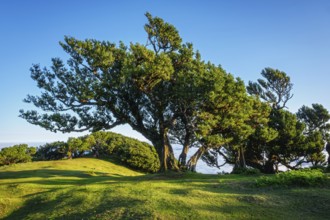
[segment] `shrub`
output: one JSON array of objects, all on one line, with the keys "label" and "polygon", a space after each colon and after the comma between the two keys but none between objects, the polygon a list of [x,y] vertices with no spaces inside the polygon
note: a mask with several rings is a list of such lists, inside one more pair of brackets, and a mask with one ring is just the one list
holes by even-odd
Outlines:
[{"label": "shrub", "polygon": [[247,168],[249,167],[244,168],[240,167],[241,168],[234,168],[232,172],[232,174],[236,174],[249,175],[259,175],[261,173],[260,170],[253,168]]},{"label": "shrub", "polygon": [[271,177],[267,176],[259,177],[256,181],[257,186],[318,186],[324,184],[326,180],[326,176],[321,170],[317,169],[304,169],[302,170],[294,170],[277,174],[276,175]]},{"label": "shrub", "polygon": [[156,172],[159,170],[160,166],[158,155],[154,147],[144,142],[118,134],[110,132],[99,131],[86,136],[77,138],[69,138],[67,142],[57,142],[49,143],[39,147],[36,156],[36,160],[57,160],[67,158],[79,157],[85,155],[89,152],[98,157],[99,155],[118,159],[126,165],[135,169],[147,172]]},{"label": "shrub", "polygon": [[324,172],[326,173],[330,173],[330,165],[329,165],[325,168]]},{"label": "shrub", "polygon": [[128,164],[131,167],[139,169],[144,171],[153,173],[158,171],[160,167],[160,164],[157,153],[153,147],[145,143],[138,143],[140,142],[133,143],[129,144],[118,146],[118,149],[116,151],[117,154],[123,162]]},{"label": "shrub", "polygon": [[36,160],[57,160],[65,158],[67,156],[66,147],[67,144],[64,142],[57,141],[59,142],[48,143],[42,146],[38,147],[35,157]]},{"label": "shrub", "polygon": [[18,163],[22,163],[29,162],[32,160],[32,156],[36,153],[36,148],[32,147],[28,147],[28,145],[26,144],[21,144],[19,145],[15,145],[10,147],[2,148],[0,152],[0,166],[4,165],[8,165]]},{"label": "shrub", "polygon": [[158,171],[160,167],[160,164],[157,152],[156,152],[155,148],[147,143],[139,141],[135,139],[124,136],[116,133],[99,131],[92,134],[94,138],[94,145],[92,148],[100,154],[103,155],[117,158],[125,164],[135,169],[153,173]]},{"label": "shrub", "polygon": [[318,165],[313,165],[315,166],[311,166],[310,169],[317,169],[323,171],[321,172],[325,172],[326,168],[326,166]]}]

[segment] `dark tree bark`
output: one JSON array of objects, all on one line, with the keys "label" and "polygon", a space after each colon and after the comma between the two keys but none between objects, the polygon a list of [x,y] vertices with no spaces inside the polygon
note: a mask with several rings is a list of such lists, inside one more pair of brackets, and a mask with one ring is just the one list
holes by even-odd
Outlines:
[{"label": "dark tree bark", "polygon": [[244,153],[244,149],[241,145],[237,151],[237,155],[235,164],[234,169],[234,170],[240,168],[246,168],[246,163]]},{"label": "dark tree bark", "polygon": [[184,139],[183,148],[178,160],[179,160],[178,162],[180,167],[185,167],[187,162],[187,155],[190,147],[191,141],[191,136],[192,136],[190,132],[187,132]]},{"label": "dark tree bark", "polygon": [[159,157],[161,166],[160,168],[160,172],[165,172],[169,170],[173,170],[175,171],[179,170],[179,168],[176,162],[173,149],[170,143],[169,142],[167,134],[164,134],[162,139],[153,141],[153,144],[156,148],[157,153]]},{"label": "dark tree bark", "polygon": [[272,160],[268,160],[268,162],[267,160],[263,168],[263,173],[270,174],[275,174],[274,162]]},{"label": "dark tree bark", "polygon": [[189,149],[190,146],[187,143],[185,146],[184,144],[181,154],[179,156],[178,162],[180,167],[185,167],[187,162],[186,159],[187,161],[187,156]]}]

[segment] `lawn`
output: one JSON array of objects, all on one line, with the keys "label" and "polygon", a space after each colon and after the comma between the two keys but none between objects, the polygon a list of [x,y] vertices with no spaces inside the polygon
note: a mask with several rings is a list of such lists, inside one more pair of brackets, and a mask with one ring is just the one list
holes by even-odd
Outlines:
[{"label": "lawn", "polygon": [[258,176],[222,175],[211,175],[188,173],[144,174],[126,168],[110,161],[92,158],[82,158],[80,159],[40,162],[13,165],[0,168],[0,219],[139,219],[330,219],[330,189],[329,176],[326,185],[317,187],[257,187],[255,181]]}]

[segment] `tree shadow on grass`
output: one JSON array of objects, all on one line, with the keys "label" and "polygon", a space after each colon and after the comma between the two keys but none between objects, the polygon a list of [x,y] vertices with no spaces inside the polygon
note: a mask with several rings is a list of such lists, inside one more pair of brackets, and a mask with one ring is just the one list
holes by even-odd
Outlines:
[{"label": "tree shadow on grass", "polygon": [[145,201],[141,199],[133,199],[129,197],[121,197],[113,201],[109,195],[110,192],[92,195],[98,198],[93,198],[92,201],[88,201],[91,197],[90,192],[78,189],[71,189],[70,191],[62,189],[58,189],[30,195],[22,207],[3,219],[16,219],[91,219],[154,219],[154,215],[152,210],[143,209]]},{"label": "tree shadow on grass", "polygon": [[13,179],[32,178],[32,177],[39,178],[48,178],[60,176],[63,177],[77,177],[86,178],[90,176],[92,176],[86,171],[68,170],[64,170],[44,169],[36,169],[34,170],[14,171],[4,171],[0,172],[1,176],[1,179]]},{"label": "tree shadow on grass", "polygon": [[[59,170],[43,168],[42,169],[19,171],[5,171],[0,173],[0,184],[9,190],[14,187],[20,190],[23,188],[25,195],[21,196],[25,201],[23,204],[3,219],[149,219],[153,219],[153,210],[146,210],[143,208],[139,209],[138,207],[143,207],[144,199],[135,199],[128,197],[110,196],[113,190],[118,189],[122,183],[134,183],[145,179],[145,176],[127,176],[116,174],[93,171],[65,170]],[[40,191],[36,193],[28,193],[28,186],[24,184],[41,185]],[[33,186],[34,189],[38,189],[38,186]],[[111,184],[118,184],[112,187]],[[110,198],[116,198],[115,201]],[[11,182],[5,181],[1,180],[8,180]],[[107,186],[99,186],[105,184]],[[23,194],[19,193],[15,196]]]},{"label": "tree shadow on grass", "polygon": [[[131,196],[123,191],[131,189],[135,182],[151,181],[154,185],[152,189],[157,190],[155,186],[157,182],[181,185],[184,184],[187,188],[174,187],[167,191],[175,197],[183,197],[190,196],[190,190],[200,191],[197,195],[201,192],[205,191],[211,193],[228,193],[232,192],[239,193],[232,188],[227,187],[219,181],[219,176],[207,176],[179,174],[160,174],[136,176],[125,176],[118,174],[72,170],[58,170],[41,168],[43,169],[23,171],[12,172],[14,171],[0,172],[1,179],[12,179],[17,180],[15,184],[31,184],[43,186],[42,192],[32,193],[24,196],[25,201],[23,205],[4,218],[5,219],[155,219],[157,210],[152,209],[153,205],[145,204],[153,200],[148,200],[148,196],[143,191],[141,196]],[[167,209],[170,214],[172,209],[180,211],[184,210],[188,214],[193,212],[192,218],[198,216],[198,212],[192,207],[190,203],[181,203],[178,201],[173,204],[169,204]],[[209,206],[199,207],[208,211],[218,212],[219,215],[227,210],[224,207],[217,209],[215,204],[210,204]],[[14,181],[10,183],[1,183],[1,185],[11,185]],[[240,193],[246,193],[248,189],[244,189]],[[161,201],[157,200],[159,204],[165,205]],[[129,183],[125,189],[124,183]]]},{"label": "tree shadow on grass", "polygon": [[[330,190],[329,186],[317,187],[278,187],[274,188],[270,187],[257,187],[253,181],[243,181],[239,182],[235,181],[233,182],[199,184],[195,185],[197,189],[210,193],[219,194],[226,194],[230,195],[234,202],[231,202],[230,205],[221,205],[217,207],[217,204],[203,205],[199,208],[212,212],[227,215],[232,219],[264,219],[267,215],[267,219],[329,219]],[[235,212],[240,213],[240,216],[236,216]]]},{"label": "tree shadow on grass", "polygon": [[90,172],[74,170],[60,170],[38,169],[40,170],[18,171],[9,171],[1,173],[0,181],[0,185],[8,185],[8,182],[1,183],[1,180],[13,179],[18,181],[10,184],[29,184],[52,185],[78,185],[76,186],[82,185],[99,183],[106,182],[119,182],[121,183],[126,182],[130,182],[141,181],[147,178],[143,176],[126,176],[118,174],[107,173],[101,172]]},{"label": "tree shadow on grass", "polygon": [[[1,179],[17,180],[10,183],[0,182],[0,185],[11,187],[11,185],[29,187],[23,184],[33,184],[42,186],[42,192],[32,193],[22,196],[25,201],[23,205],[4,218],[8,219],[154,219],[153,210],[147,210],[143,204],[147,201],[141,198],[133,198],[129,196],[118,196],[118,193],[113,196],[110,195],[116,190],[120,189],[123,183],[132,183],[145,180],[145,176],[125,176],[117,174],[105,173],[100,172],[86,173],[86,171],[68,170],[39,169],[39,170],[22,171],[12,172],[13,171],[2,172]],[[32,187],[39,188],[37,186]]]}]

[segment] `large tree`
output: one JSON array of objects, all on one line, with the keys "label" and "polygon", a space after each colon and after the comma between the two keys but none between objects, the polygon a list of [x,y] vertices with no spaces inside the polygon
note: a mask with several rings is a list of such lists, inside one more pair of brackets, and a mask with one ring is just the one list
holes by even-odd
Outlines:
[{"label": "large tree", "polygon": [[[25,101],[33,104],[42,111],[27,111],[21,110],[20,116],[29,122],[55,132],[64,132],[109,129],[121,124],[128,124],[135,130],[151,141],[159,156],[162,171],[178,169],[171,144],[171,139],[176,139],[185,145],[180,163],[185,164],[187,150],[194,141],[198,132],[197,125],[204,111],[209,108],[206,103],[212,104],[212,94],[222,94],[217,96],[227,98],[221,100],[224,110],[226,105],[232,101],[230,95],[235,88],[241,91],[241,86],[236,86],[236,81],[231,75],[226,73],[221,67],[202,61],[199,53],[194,51],[191,43],[183,43],[175,27],[165,22],[161,18],[153,17],[147,12],[148,23],[144,27],[147,34],[147,44],[132,43],[127,46],[122,43],[116,44],[109,42],[93,40],[78,40],[72,37],[66,37],[60,44],[64,50],[70,57],[66,64],[59,58],[52,59],[52,65],[50,69],[42,68],[38,65],[33,65],[31,72],[32,77],[37,83],[42,92],[40,96],[28,96]],[[244,96],[244,91],[237,93]],[[237,85],[243,85],[239,80]]]},{"label": "large tree", "polygon": [[41,114],[36,111],[21,111],[21,117],[32,123],[53,131],[69,132],[74,131],[109,129],[121,124],[128,124],[151,141],[157,150],[162,164],[161,170],[176,169],[173,151],[168,138],[168,131],[176,116],[169,108],[172,95],[171,88],[176,76],[174,66],[176,62],[175,58],[180,57],[181,39],[176,28],[157,17],[153,17],[147,13],[148,23],[144,26],[149,38],[146,46],[137,43],[126,46],[121,42],[118,47],[113,43],[94,40],[86,40],[82,41],[71,37],[65,37],[65,41],[60,43],[62,47],[70,56],[66,66],[60,58],[52,59],[51,70],[45,68],[41,69],[39,65],[34,65],[31,69],[32,78],[38,83],[38,87],[43,90],[42,96],[28,96],[25,102],[31,102],[46,113]]}]

